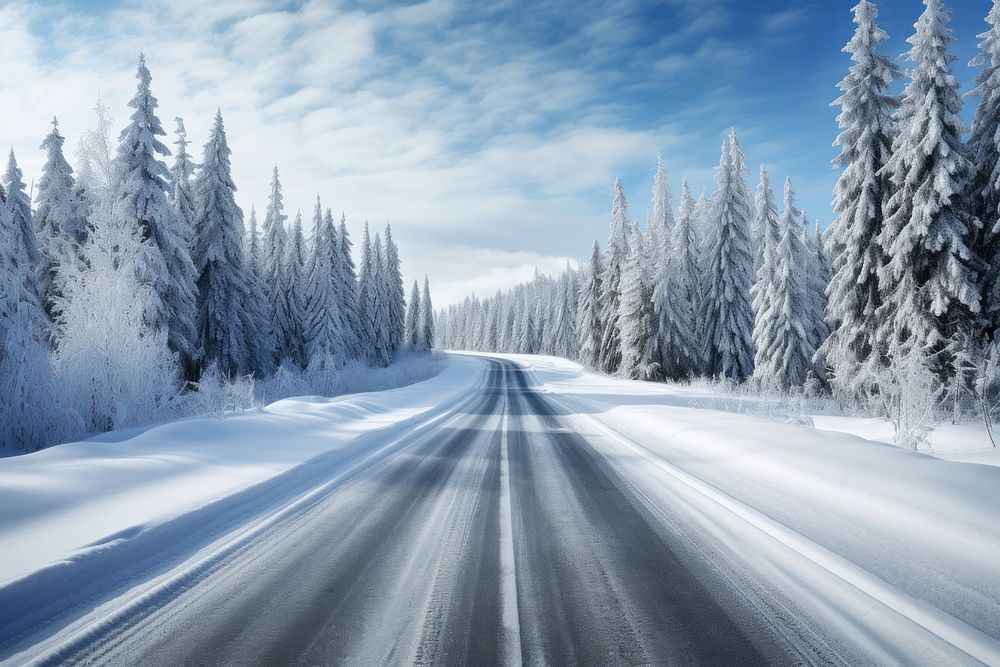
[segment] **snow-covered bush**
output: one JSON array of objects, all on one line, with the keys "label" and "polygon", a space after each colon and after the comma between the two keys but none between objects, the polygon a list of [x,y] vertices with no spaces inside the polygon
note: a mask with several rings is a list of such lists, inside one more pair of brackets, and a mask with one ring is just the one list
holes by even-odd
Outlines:
[{"label": "snow-covered bush", "polygon": [[221,419],[228,415],[240,414],[257,407],[255,379],[251,375],[244,376],[228,377],[221,373],[217,365],[213,364],[203,372],[199,382],[193,384],[194,391],[190,393],[186,408],[189,414],[198,415],[202,414],[214,416]]},{"label": "snow-covered bush", "polygon": [[56,368],[69,403],[78,415],[87,431],[101,431],[153,421],[169,411],[179,394],[176,361],[167,346],[167,331],[149,326],[150,312],[160,303],[153,286],[140,280],[148,246],[117,212],[105,206],[95,211],[92,217],[93,231],[83,251],[85,266],[71,266],[60,275],[60,297],[54,302],[59,334],[56,355]]},{"label": "snow-covered bush", "polygon": [[885,416],[894,426],[894,441],[898,446],[915,450],[929,447],[928,436],[939,419],[939,412],[941,405],[941,391],[939,382],[924,351],[915,347],[893,359],[881,375],[879,383],[879,399]]}]

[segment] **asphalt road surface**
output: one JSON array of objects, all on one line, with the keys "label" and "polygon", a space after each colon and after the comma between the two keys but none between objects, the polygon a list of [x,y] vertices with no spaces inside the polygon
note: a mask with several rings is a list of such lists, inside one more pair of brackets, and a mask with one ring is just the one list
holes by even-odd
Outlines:
[{"label": "asphalt road surface", "polygon": [[114,629],[57,656],[59,662],[144,665],[377,664],[748,664],[800,662],[804,656],[746,605],[745,598],[725,584],[724,564],[714,563],[692,545],[689,528],[652,515],[633,486],[621,478],[593,444],[568,428],[556,404],[532,389],[523,371],[510,362],[491,360],[486,388],[447,422],[406,442],[360,474],[331,489],[307,511],[277,525],[184,588],[127,619]]}]

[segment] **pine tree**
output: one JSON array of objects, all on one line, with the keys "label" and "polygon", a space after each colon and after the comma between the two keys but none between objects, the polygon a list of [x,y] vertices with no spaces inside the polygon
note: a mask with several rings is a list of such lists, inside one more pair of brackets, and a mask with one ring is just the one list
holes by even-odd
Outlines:
[{"label": "pine tree", "polygon": [[358,272],[357,285],[357,318],[358,326],[355,330],[357,335],[359,355],[363,358],[372,360],[376,343],[373,339],[375,332],[373,319],[375,315],[371,311],[375,291],[374,280],[373,251],[368,222],[365,221]]},{"label": "pine tree", "polygon": [[13,249],[14,255],[21,262],[26,262],[28,268],[20,274],[29,290],[38,301],[44,293],[40,279],[39,270],[43,265],[44,257],[37,241],[29,196],[26,191],[22,172],[17,163],[13,149],[10,149],[7,170],[4,177],[4,184],[6,199],[6,206],[11,217],[11,224],[15,242]]},{"label": "pine tree", "polygon": [[398,249],[393,239],[390,226],[387,222],[385,230],[385,274],[384,278],[387,282],[387,290],[389,297],[388,308],[390,337],[388,342],[390,351],[390,356],[394,356],[403,341],[405,322],[405,294]]},{"label": "pine tree", "polygon": [[50,317],[52,300],[57,294],[52,289],[61,265],[79,260],[87,235],[86,209],[73,178],[73,171],[63,155],[64,138],[59,133],[57,120],[53,117],[52,128],[40,147],[46,151],[46,161],[43,167],[43,174],[38,183],[37,208],[34,219],[39,245],[44,256],[40,280],[40,296]]},{"label": "pine tree", "polygon": [[284,273],[286,278],[287,299],[289,316],[289,322],[287,356],[289,360],[300,368],[304,368],[307,362],[308,341],[306,340],[307,324],[307,306],[306,301],[307,287],[305,279],[306,251],[301,212],[297,211],[293,224],[285,257]]},{"label": "pine tree", "polygon": [[864,0],[854,8],[856,33],[843,49],[855,63],[839,86],[843,94],[833,103],[841,107],[838,122],[842,131],[835,143],[842,150],[833,163],[843,168],[834,192],[835,218],[828,232],[832,274],[827,291],[826,321],[832,326],[831,335],[819,351],[819,356],[835,369],[835,374],[848,393],[854,393],[847,387],[870,381],[881,366],[885,348],[876,336],[875,315],[882,302],[878,273],[887,260],[878,241],[884,222],[884,207],[891,190],[888,173],[884,168],[889,159],[895,131],[892,114],[899,105],[899,98],[889,93],[892,82],[900,76],[899,70],[891,58],[878,53],[877,48],[889,38],[877,24],[877,6]]},{"label": "pine tree", "polygon": [[417,281],[414,280],[408,305],[405,327],[404,344],[410,349],[415,350],[419,348],[421,341],[420,331],[421,327],[420,316],[421,312],[420,295],[420,290]]},{"label": "pine tree", "polygon": [[659,321],[659,328],[664,367],[663,371],[674,379],[683,379],[700,370],[700,352],[697,337],[696,306],[700,281],[694,230],[695,201],[685,179],[682,186],[680,214],[671,231],[671,238],[667,260],[661,268],[654,292],[653,299]]},{"label": "pine tree", "polygon": [[170,172],[170,196],[176,214],[183,239],[190,246],[194,237],[194,216],[192,198],[192,180],[195,170],[195,165],[188,154],[187,147],[191,142],[187,139],[187,135],[183,119],[175,117],[176,127],[175,133],[177,138],[173,143],[177,147],[174,164]]},{"label": "pine tree", "polygon": [[659,355],[653,309],[650,282],[645,274],[645,263],[638,229],[633,227],[628,256],[622,272],[622,289],[620,301],[621,361],[618,371],[622,376],[632,379],[649,380],[657,379],[660,371]]},{"label": "pine tree", "polygon": [[810,342],[808,305],[809,289],[807,281],[814,267],[809,264],[810,257],[808,248],[803,244],[801,234],[801,213],[796,209],[790,180],[786,180],[784,195],[785,203],[780,222],[781,235],[776,245],[769,239],[765,241],[763,258],[758,280],[754,287],[754,304],[757,314],[754,338],[756,353],[754,377],[762,386],[783,389],[803,385],[812,366],[812,359],[815,349]]},{"label": "pine tree", "polygon": [[765,167],[761,164],[760,171],[760,178],[756,195],[753,221],[751,226],[754,251],[754,268],[755,276],[759,269],[763,258],[764,247],[768,238],[776,239],[780,235],[777,212],[773,192],[770,187]]},{"label": "pine tree", "polygon": [[367,304],[366,313],[371,333],[370,342],[370,358],[375,367],[387,367],[392,361],[390,344],[391,326],[389,281],[385,279],[386,267],[384,248],[380,235],[376,234],[375,238],[371,245],[367,287],[365,291]]},{"label": "pine tree", "polygon": [[705,300],[702,309],[702,318],[706,327],[705,359],[707,371],[712,375],[743,381],[752,374],[754,350],[752,340],[753,314],[750,302],[750,293],[753,260],[750,233],[750,199],[745,176],[746,168],[741,146],[733,130],[723,145],[721,161],[716,171],[717,188],[714,198],[713,214],[715,221],[708,250]]},{"label": "pine tree", "polygon": [[574,330],[575,310],[575,287],[573,283],[571,273],[567,270],[560,277],[557,287],[555,306],[555,314],[552,329],[551,354],[569,359],[576,359],[577,343]]},{"label": "pine tree", "polygon": [[215,364],[222,373],[239,375],[255,372],[269,372],[271,364],[268,351],[261,346],[259,302],[252,290],[257,288],[252,269],[244,254],[243,212],[235,202],[236,185],[232,180],[230,154],[221,112],[217,112],[209,139],[205,146],[202,166],[193,185],[195,238],[193,255],[198,276],[198,328],[201,345],[201,362],[203,369]]},{"label": "pine tree", "polygon": [[808,221],[804,219],[802,242],[807,254],[804,262],[807,268],[804,277],[807,293],[805,301],[807,306],[809,347],[813,352],[811,372],[815,378],[826,381],[827,377],[826,366],[822,356],[816,353],[829,337],[829,327],[825,320],[825,313],[828,305],[826,294],[830,279],[830,266],[825,256],[819,224],[819,220],[815,221],[814,233],[810,233]]},{"label": "pine tree", "polygon": [[263,281],[270,311],[270,323],[268,336],[274,343],[274,361],[280,364],[291,354],[294,346],[293,307],[289,300],[291,291],[286,270],[286,259],[289,243],[285,222],[287,218],[284,212],[283,197],[277,166],[274,166],[271,187],[263,225]]},{"label": "pine tree", "polygon": [[337,266],[340,285],[338,291],[341,301],[340,305],[344,320],[347,325],[344,332],[344,344],[347,355],[353,358],[359,358],[363,356],[361,346],[362,334],[360,330],[363,321],[360,316],[359,305],[359,286],[352,254],[352,244],[346,225],[346,217],[342,214],[337,236],[340,261]]},{"label": "pine tree", "polygon": [[136,225],[142,239],[150,239],[153,250],[147,257],[148,264],[140,270],[141,280],[152,282],[160,299],[160,304],[151,303],[147,316],[152,318],[151,324],[166,329],[170,348],[181,355],[182,361],[189,362],[196,353],[196,306],[195,269],[183,226],[167,199],[169,172],[161,157],[169,155],[169,149],[157,138],[166,135],[155,112],[158,104],[150,89],[151,76],[145,64],[144,56],[140,55],[135,76],[139,81],[136,94],[128,104],[134,111],[126,128],[121,132],[115,165],[117,180],[114,191],[123,215]]},{"label": "pine tree", "polygon": [[665,257],[669,247],[670,231],[674,223],[674,219],[671,202],[672,196],[665,166],[662,156],[657,154],[657,169],[654,179],[652,190],[652,207],[646,230],[645,238],[646,248],[654,262]]},{"label": "pine tree", "polygon": [[912,47],[908,57],[914,63],[897,117],[899,132],[892,145],[892,154],[886,166],[892,186],[884,224],[878,239],[889,260],[879,271],[879,284],[884,300],[877,314],[880,338],[897,357],[911,347],[931,354],[943,350],[952,333],[968,327],[971,314],[978,312],[980,305],[976,258],[970,246],[974,223],[963,208],[960,194],[971,169],[961,140],[965,128],[959,117],[962,103],[957,91],[959,85],[949,66],[956,58],[947,51],[954,38],[948,26],[949,16],[940,0],[925,0],[925,10],[915,25],[917,33],[908,40]]},{"label": "pine tree", "polygon": [[610,373],[616,372],[621,362],[621,326],[620,322],[621,310],[622,272],[629,253],[627,235],[628,223],[628,206],[620,177],[615,181],[615,195],[613,200],[611,229],[605,259],[604,272],[602,276],[601,314],[602,336],[598,357],[601,370]]},{"label": "pine tree", "polygon": [[24,238],[11,209],[0,202],[0,442],[26,449],[35,449],[60,437],[65,431],[50,361],[50,349],[48,343],[49,323],[31,283],[35,266],[30,262]]},{"label": "pine tree", "polygon": [[307,272],[305,338],[307,345],[308,364],[312,367],[326,367],[330,364],[339,364],[344,360],[343,339],[343,323],[338,300],[337,275],[333,263],[339,260],[336,238],[331,216],[324,218],[320,199],[317,195],[313,221],[313,238]]},{"label": "pine tree", "polygon": [[986,267],[981,276],[982,308],[986,334],[996,340],[1000,324],[1000,0],[995,0],[986,18],[989,29],[980,34],[979,54],[969,65],[983,67],[977,74],[976,87],[967,94],[979,96],[980,100],[973,119],[968,148],[973,170],[966,189],[966,200],[981,226],[978,233],[976,250]]},{"label": "pine tree", "polygon": [[428,352],[434,349],[436,342],[434,316],[428,278],[425,276],[423,287],[423,291],[420,302],[420,319],[421,323],[420,334],[420,346],[422,350]]},{"label": "pine tree", "polygon": [[591,255],[580,287],[576,319],[577,325],[577,336],[580,360],[589,367],[596,368],[600,361],[600,345],[603,330],[601,316],[602,281],[603,269],[601,258],[601,252],[597,239],[593,243]]}]

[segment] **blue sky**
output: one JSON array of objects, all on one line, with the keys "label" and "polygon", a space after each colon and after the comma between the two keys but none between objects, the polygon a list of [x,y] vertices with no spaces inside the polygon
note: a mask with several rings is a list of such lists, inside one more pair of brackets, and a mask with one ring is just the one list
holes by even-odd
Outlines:
[{"label": "blue sky", "polygon": [[[592,238],[605,239],[613,179],[623,176],[634,216],[644,219],[657,152],[664,154],[675,195],[685,174],[697,190],[712,187],[711,174],[724,133],[734,125],[743,138],[750,166],[766,163],[776,184],[789,175],[810,215],[828,223],[837,110],[829,106],[850,61],[840,50],[852,32],[851,1],[765,2],[722,0],[475,2],[265,2],[261,0],[54,3],[17,1],[0,4],[0,51],[6,75],[0,81],[0,125],[30,175],[37,175],[43,157],[37,148],[52,114],[59,115],[71,146],[93,121],[90,109],[99,89],[120,125],[126,119],[136,53],[145,50],[165,127],[172,129],[174,115],[184,116],[198,155],[215,107],[221,106],[229,130],[240,204],[263,208],[271,166],[277,162],[286,188],[286,205],[309,212],[317,192],[335,210],[344,211],[355,234],[365,217],[380,225],[390,219],[401,244],[407,278],[429,273],[443,304],[474,290],[482,294],[529,277],[536,266],[547,273],[586,253]],[[953,0],[956,70],[966,89],[974,73],[968,66],[989,5],[985,0]],[[892,37],[885,52],[900,55],[922,6],[918,0],[880,2],[882,23]]]}]

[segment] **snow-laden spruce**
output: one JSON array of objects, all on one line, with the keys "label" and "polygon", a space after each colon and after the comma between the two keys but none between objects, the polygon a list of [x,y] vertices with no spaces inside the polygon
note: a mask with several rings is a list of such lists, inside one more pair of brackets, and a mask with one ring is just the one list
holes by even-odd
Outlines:
[{"label": "snow-laden spruce", "polygon": [[601,278],[601,341],[598,356],[599,367],[606,372],[611,373],[616,372],[621,362],[621,309],[622,275],[629,252],[628,241],[628,206],[621,179],[615,180],[611,225],[604,266],[604,272]]},{"label": "snow-laden spruce", "polygon": [[583,272],[583,277],[580,285],[577,310],[576,327],[579,359],[586,365],[592,368],[597,368],[600,360],[599,354],[602,331],[601,308],[603,266],[600,246],[596,239],[593,243],[589,260]]},{"label": "snow-laden spruce", "polygon": [[976,87],[967,94],[980,98],[972,124],[972,131],[968,143],[968,149],[974,172],[968,182],[966,199],[980,226],[976,245],[977,253],[986,264],[981,277],[982,301],[987,335],[996,338],[996,332],[1000,327],[1000,0],[995,0],[986,18],[989,29],[977,36],[981,39],[978,56],[969,64],[982,67],[976,77]]},{"label": "snow-laden spruce", "polygon": [[387,223],[385,229],[385,264],[383,278],[388,301],[388,326],[389,336],[388,343],[390,358],[394,357],[403,340],[405,324],[405,294],[398,249],[392,235],[391,226]]},{"label": "snow-laden spruce", "polygon": [[810,283],[816,264],[802,238],[802,213],[795,207],[794,194],[789,178],[784,185],[784,208],[779,221],[780,236],[776,239],[768,232],[764,238],[764,253],[753,295],[756,316],[753,341],[756,348],[754,378],[761,386],[784,389],[803,385],[812,369],[812,360],[815,350],[812,340],[810,313],[807,301],[812,297]]},{"label": "snow-laden spruce", "polygon": [[284,211],[284,201],[277,165],[273,167],[271,184],[263,227],[263,280],[269,303],[270,315],[269,333],[274,343],[274,362],[280,365],[293,351],[296,346],[295,326],[290,282],[287,275],[288,233],[285,224],[287,217]]},{"label": "snow-laden spruce", "polygon": [[11,219],[11,232],[13,236],[13,255],[22,263],[27,263],[27,269],[23,272],[22,277],[30,291],[40,299],[44,293],[41,283],[41,272],[43,256],[37,240],[30,200],[23,178],[23,174],[18,164],[12,148],[9,153],[7,167],[3,180],[3,186],[6,199],[3,203],[7,209]]},{"label": "snow-laden spruce", "polygon": [[319,194],[314,208],[312,241],[306,272],[306,298],[305,339],[308,343],[307,362],[312,367],[338,367],[345,361],[343,338],[344,323],[338,300],[337,274],[333,263],[339,260],[336,232],[331,215],[325,218]]},{"label": "snow-laden spruce", "polygon": [[969,327],[971,314],[979,312],[980,300],[975,256],[971,248],[973,219],[962,206],[962,192],[971,169],[961,138],[966,128],[959,117],[962,101],[950,65],[956,58],[948,49],[954,38],[948,26],[949,16],[940,0],[925,0],[925,10],[915,25],[916,33],[907,41],[913,46],[908,55],[913,64],[896,119],[899,132],[893,142],[891,156],[885,168],[890,178],[892,193],[885,207],[885,222],[878,239],[888,259],[879,272],[879,286],[884,300],[877,312],[878,336],[888,344],[889,353],[897,356],[912,348],[933,352],[944,349],[952,335]]},{"label": "snow-laden spruce", "polygon": [[855,63],[838,86],[843,93],[833,104],[841,106],[838,123],[842,131],[834,143],[841,151],[832,164],[844,168],[835,187],[833,205],[835,216],[827,235],[832,267],[832,277],[827,289],[828,301],[825,318],[832,328],[831,335],[820,351],[820,356],[835,369],[834,386],[843,387],[846,394],[852,394],[870,384],[886,353],[884,341],[879,340],[875,317],[883,298],[877,274],[886,261],[879,239],[884,223],[884,208],[892,187],[885,166],[889,160],[895,135],[892,114],[899,105],[899,99],[890,93],[890,87],[900,74],[894,60],[876,51],[889,37],[877,24],[877,6],[864,0],[854,8],[855,34],[843,49]]},{"label": "snow-laden spruce", "polygon": [[[57,386],[52,372],[49,343],[49,323],[36,290],[35,271],[40,266],[30,261],[23,234],[10,208],[0,201],[0,442],[27,449],[35,449],[66,433],[68,424],[59,408]],[[60,283],[54,293],[63,289]]]},{"label": "snow-laden spruce", "polygon": [[657,170],[654,177],[652,189],[651,209],[644,233],[643,243],[649,262],[646,270],[651,270],[666,257],[666,252],[669,247],[670,237],[670,231],[674,223],[672,196],[665,164],[661,155],[657,154]]},{"label": "snow-laden spruce", "polygon": [[306,302],[307,286],[305,282],[306,260],[306,251],[301,211],[297,211],[288,240],[284,262],[284,272],[287,282],[287,297],[290,325],[286,359],[300,368],[304,368],[307,362],[307,345],[306,341],[307,319],[307,306]]},{"label": "snow-laden spruce", "polygon": [[53,118],[51,131],[40,145],[46,152],[46,158],[38,184],[34,222],[38,244],[44,257],[40,278],[40,296],[47,311],[51,314],[51,303],[56,294],[53,289],[57,275],[63,264],[79,260],[83,245],[87,237],[86,207],[74,181],[72,168],[66,160],[63,152],[64,138],[59,132],[57,119]]},{"label": "snow-laden spruce", "polygon": [[765,247],[768,239],[774,239],[780,236],[780,232],[777,209],[775,204],[773,192],[769,184],[768,177],[765,167],[761,164],[760,171],[760,178],[756,193],[754,207],[754,214],[751,226],[752,239],[754,251],[754,274],[756,275],[762,263]]},{"label": "snow-laden spruce", "polygon": [[696,241],[694,227],[695,203],[688,182],[684,178],[681,194],[681,205],[677,219],[671,230],[667,260],[660,268],[653,296],[654,305],[658,319],[658,328],[662,349],[663,371],[669,378],[684,379],[699,372],[701,368],[701,355],[697,332],[696,307],[700,282]]},{"label": "snow-laden spruce", "polygon": [[619,374],[630,379],[655,380],[660,374],[660,354],[652,296],[652,282],[646,274],[646,264],[642,247],[641,233],[637,227],[631,224],[629,249],[621,279],[622,283],[619,316],[621,355]]},{"label": "snow-laden spruce", "polygon": [[149,303],[147,315],[154,326],[166,329],[169,347],[186,359],[191,359],[196,353],[195,271],[185,231],[167,197],[170,173],[161,158],[171,154],[159,138],[166,135],[156,114],[158,103],[150,90],[151,74],[146,66],[144,56],[140,55],[136,73],[138,84],[136,94],[128,104],[133,110],[129,124],[121,131],[115,164],[116,180],[113,196],[122,215],[138,229],[141,239],[150,239],[151,251],[143,255],[144,265],[139,268],[140,279],[152,283],[159,297],[159,303]]},{"label": "snow-laden spruce", "polygon": [[176,126],[175,131],[176,139],[173,143],[176,147],[174,163],[170,170],[169,195],[178,218],[178,227],[184,240],[189,244],[193,242],[194,234],[194,209],[192,187],[192,181],[196,167],[189,154],[187,148],[191,143],[188,139],[185,125],[182,117],[175,117]]},{"label": "snow-laden spruce", "polygon": [[221,112],[217,112],[205,149],[201,168],[193,186],[195,202],[194,223],[197,231],[193,252],[198,278],[198,325],[202,368],[213,366],[225,374],[241,375],[270,369],[269,351],[262,348],[260,334],[260,313],[256,312],[255,296],[249,291],[257,287],[244,253],[244,231],[242,211],[235,201],[236,187],[231,176],[230,150],[226,136]]},{"label": "snow-laden spruce", "polygon": [[[335,264],[340,288],[338,292],[339,303],[343,318],[348,325],[345,329],[344,336],[345,352],[349,358],[360,358],[364,355],[363,340],[361,329],[363,325],[359,313],[358,305],[359,301],[358,294],[359,287],[355,265],[352,254],[352,244],[346,224],[346,216],[342,213],[337,236],[340,261]],[[332,213],[328,210],[327,214],[332,217]]]},{"label": "snow-laden spruce", "polygon": [[419,343],[418,347],[421,351],[428,352],[434,348],[436,344],[435,326],[433,306],[429,284],[429,279],[425,275],[422,294],[420,300],[420,305],[419,316],[420,320],[419,331]]},{"label": "snow-laden spruce", "polygon": [[728,378],[738,382],[749,378],[753,371],[754,350],[752,340],[753,316],[750,300],[753,260],[750,235],[751,207],[746,181],[746,165],[741,145],[735,131],[731,131],[722,148],[720,163],[716,170],[717,189],[713,198],[714,228],[710,230],[705,281],[706,294],[701,314],[706,329],[704,355],[708,375]]}]

